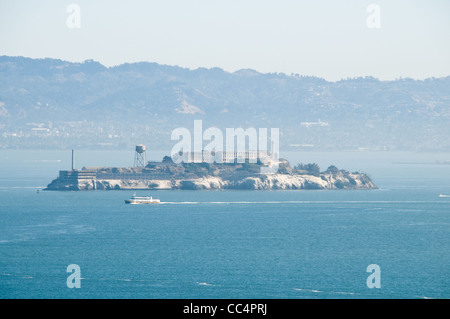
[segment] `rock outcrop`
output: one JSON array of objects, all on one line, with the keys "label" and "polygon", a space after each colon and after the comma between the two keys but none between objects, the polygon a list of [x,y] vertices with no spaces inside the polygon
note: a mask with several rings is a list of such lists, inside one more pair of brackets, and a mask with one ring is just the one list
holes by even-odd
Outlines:
[{"label": "rock outcrop", "polygon": [[114,190],[133,189],[174,190],[178,189],[183,190],[212,190],[235,189],[258,190],[294,190],[307,189],[311,190],[328,189],[373,189],[377,188],[367,175],[359,173],[351,173],[346,175],[342,174],[324,174],[319,176],[288,174],[271,174],[250,176],[241,178],[225,179],[215,176],[207,176],[199,178],[187,179],[160,180],[118,179],[84,179],[74,183],[69,183],[65,181],[57,179],[47,186],[47,190]]}]

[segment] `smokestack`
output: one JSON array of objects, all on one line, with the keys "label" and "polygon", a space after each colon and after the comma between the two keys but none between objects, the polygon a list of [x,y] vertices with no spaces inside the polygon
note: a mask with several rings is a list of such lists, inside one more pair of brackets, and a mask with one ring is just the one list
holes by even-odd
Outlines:
[{"label": "smokestack", "polygon": [[72,172],[74,169],[74,151],[72,148]]}]

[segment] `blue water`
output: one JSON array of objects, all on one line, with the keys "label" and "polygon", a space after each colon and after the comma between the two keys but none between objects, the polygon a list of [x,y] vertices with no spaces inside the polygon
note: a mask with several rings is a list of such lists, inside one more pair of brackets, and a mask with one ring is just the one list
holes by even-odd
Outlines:
[{"label": "blue water", "polygon": [[[450,159],[450,154],[418,154],[324,153],[286,154],[291,163],[317,161],[323,168],[334,163],[341,168],[369,172],[379,190],[358,191],[155,191],[151,194],[165,203],[158,205],[125,205],[123,200],[131,196],[133,191],[57,192],[35,191],[45,186],[57,175],[58,170],[70,167],[70,151],[0,151],[0,298],[450,298],[450,197],[439,197],[438,194],[450,194],[450,165],[434,165],[425,163]],[[129,152],[112,152],[105,154],[85,151],[77,156],[78,166],[113,165],[129,165]],[[78,264],[81,270],[81,288],[68,289],[66,268],[70,264]],[[378,264],[381,270],[381,288],[368,288],[365,281],[370,274],[366,270],[369,264]],[[396,164],[401,160],[413,164]]]}]

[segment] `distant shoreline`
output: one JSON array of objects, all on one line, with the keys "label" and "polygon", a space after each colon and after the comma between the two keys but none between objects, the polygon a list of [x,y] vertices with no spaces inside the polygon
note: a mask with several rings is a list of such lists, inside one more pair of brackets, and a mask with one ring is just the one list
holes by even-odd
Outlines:
[{"label": "distant shoreline", "polygon": [[392,162],[393,164],[408,165],[450,165],[450,161],[446,161],[442,162]]}]

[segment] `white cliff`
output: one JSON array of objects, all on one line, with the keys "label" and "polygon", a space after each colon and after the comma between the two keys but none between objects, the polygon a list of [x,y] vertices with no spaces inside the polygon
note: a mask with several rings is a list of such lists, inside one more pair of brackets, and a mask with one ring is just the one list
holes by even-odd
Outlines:
[{"label": "white cliff", "polygon": [[[102,180],[96,179],[79,181],[77,185],[72,185],[75,190],[105,190],[138,189],[173,190],[177,189],[188,190],[211,190],[234,189],[263,190],[284,190],[317,189],[372,189],[377,187],[363,174],[335,175],[321,176],[303,175],[272,174],[270,175],[261,175],[246,177],[241,179],[229,180],[225,180],[216,176],[208,176],[200,178],[190,179],[168,180],[135,180],[131,179],[123,180]],[[53,185],[54,188],[69,189],[63,185]]]}]

